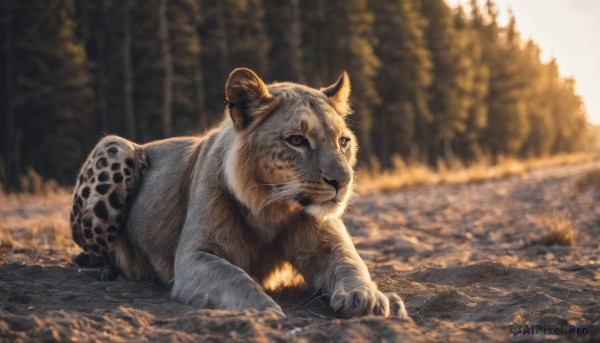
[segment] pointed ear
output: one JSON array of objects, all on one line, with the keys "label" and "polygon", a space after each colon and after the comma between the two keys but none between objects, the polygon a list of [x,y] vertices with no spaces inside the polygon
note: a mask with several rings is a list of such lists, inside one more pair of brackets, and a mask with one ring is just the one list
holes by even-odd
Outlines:
[{"label": "pointed ear", "polygon": [[349,101],[350,91],[351,90],[350,81],[348,75],[346,71],[344,71],[337,81],[337,82],[330,86],[320,89],[324,94],[332,100],[335,109],[340,115],[345,116],[351,113]]},{"label": "pointed ear", "polygon": [[227,81],[225,89],[229,113],[237,130],[241,130],[247,127],[253,121],[261,118],[267,115],[273,111],[277,103],[276,99],[269,92],[267,87],[257,74],[251,70],[246,68],[237,68],[231,72]]}]

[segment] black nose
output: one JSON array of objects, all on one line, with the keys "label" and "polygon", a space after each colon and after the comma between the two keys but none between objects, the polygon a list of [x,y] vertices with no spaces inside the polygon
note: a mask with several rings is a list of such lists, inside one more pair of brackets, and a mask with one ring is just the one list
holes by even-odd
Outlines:
[{"label": "black nose", "polygon": [[348,181],[349,180],[330,180],[326,178],[323,178],[324,181],[328,184],[332,186],[337,191],[341,188],[345,187],[347,185]]}]

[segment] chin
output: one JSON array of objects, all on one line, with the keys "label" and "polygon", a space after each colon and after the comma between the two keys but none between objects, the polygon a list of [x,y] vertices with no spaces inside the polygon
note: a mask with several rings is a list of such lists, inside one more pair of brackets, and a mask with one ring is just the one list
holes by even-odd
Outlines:
[{"label": "chin", "polygon": [[345,209],[345,203],[327,202],[320,204],[312,204],[305,207],[304,211],[313,217],[318,220],[326,220],[340,217],[343,213]]}]

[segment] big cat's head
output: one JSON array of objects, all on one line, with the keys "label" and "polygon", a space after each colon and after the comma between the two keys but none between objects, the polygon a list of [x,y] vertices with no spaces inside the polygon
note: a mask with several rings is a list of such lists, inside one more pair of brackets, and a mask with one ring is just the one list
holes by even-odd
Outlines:
[{"label": "big cat's head", "polygon": [[267,86],[251,69],[239,68],[231,73],[226,84],[227,113],[235,126],[236,136],[226,162],[226,175],[229,187],[244,204],[257,213],[270,206],[286,205],[303,211],[320,220],[341,215],[352,192],[357,146],[356,138],[346,125],[345,118],[350,112],[348,101],[350,90],[348,74],[343,73],[337,82],[330,86],[319,90],[292,83],[274,83]]}]

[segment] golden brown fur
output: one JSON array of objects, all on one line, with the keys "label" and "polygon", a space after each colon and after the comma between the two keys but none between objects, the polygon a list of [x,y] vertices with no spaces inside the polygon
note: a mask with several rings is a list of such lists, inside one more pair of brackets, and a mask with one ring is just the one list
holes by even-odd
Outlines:
[{"label": "golden brown fur", "polygon": [[[384,295],[371,280],[368,270],[353,245],[341,219],[352,189],[357,147],[356,139],[343,120],[350,112],[348,101],[351,86],[345,73],[333,86],[319,90],[291,83],[276,83],[268,86],[250,69],[235,69],[226,83],[227,115],[219,126],[200,138],[175,138],[140,146],[150,162],[139,186],[139,192],[128,215],[124,239],[132,243],[130,249],[122,245],[117,247],[118,267],[131,277],[141,279],[151,274],[164,283],[172,283],[171,295],[177,301],[202,307],[241,310],[248,308],[282,310],[262,289],[304,281],[308,287],[329,295],[332,309],[347,317],[369,314],[407,316],[402,301],[395,295]],[[139,263],[140,259],[147,262],[147,270]]]}]

